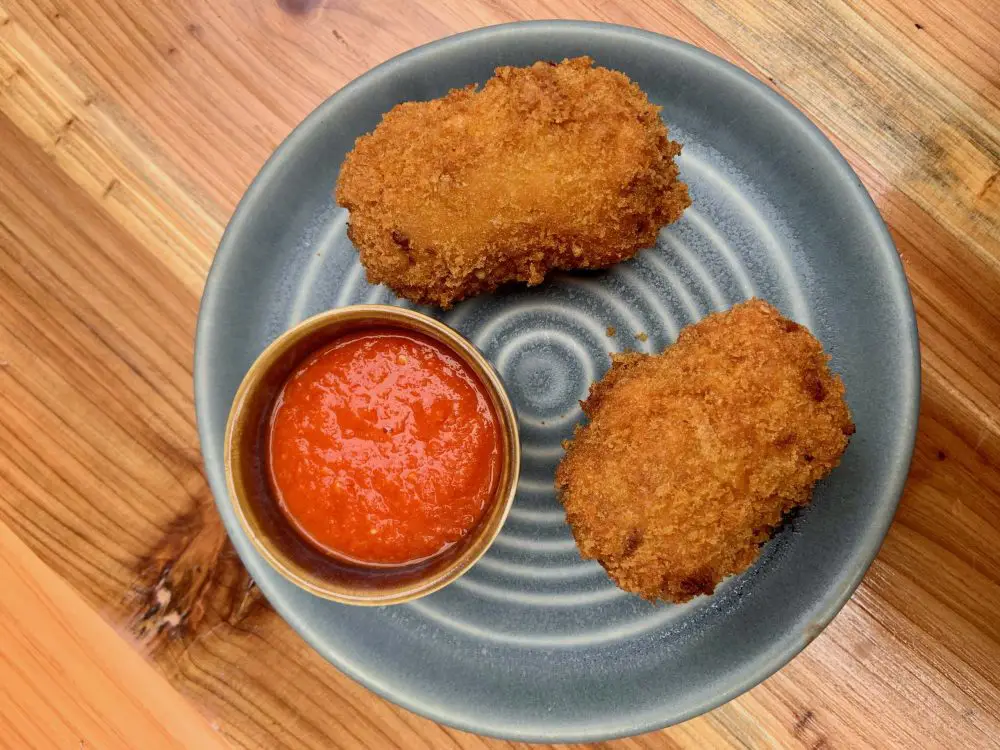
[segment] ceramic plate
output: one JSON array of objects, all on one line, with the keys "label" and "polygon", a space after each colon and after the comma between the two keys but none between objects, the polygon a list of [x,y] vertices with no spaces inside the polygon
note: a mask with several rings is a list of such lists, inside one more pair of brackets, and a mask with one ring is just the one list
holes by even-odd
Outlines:
[{"label": "ceramic plate", "polygon": [[[629,28],[574,22],[542,22],[492,27],[441,40],[392,59],[345,87],[311,114],[274,153],[242,200],[218,251],[204,294],[197,334],[195,384],[199,428],[207,472],[223,520],[243,561],[277,611],[331,663],[387,699],[445,724],[480,733],[523,740],[580,741],[635,734],[684,720],[729,700],[781,667],[826,625],[858,585],[891,522],[910,462],[919,396],[918,348],[911,301],[896,250],[867,192],[834,146],[793,106],[747,74],[704,51],[669,38]],[[491,551],[461,580],[418,602],[386,608],[352,608],[314,598],[282,579],[253,551],[229,507],[222,464],[224,427],[234,393],[253,360],[281,331],[324,309],[359,302],[403,303],[385,288],[369,286],[346,234],[347,215],[331,198],[339,167],[351,145],[397,103],[439,97],[452,88],[487,80],[497,65],[523,65],[585,54],[633,78],[662,109],[672,137],[685,146],[678,164],[694,203],[679,222],[662,231],[655,248],[605,272],[557,276],[540,286],[473,298],[438,316],[471,339],[501,372],[519,416],[524,458],[518,493],[508,521]],[[562,454],[561,444],[581,418],[578,401],[610,365],[609,353],[631,348],[658,353],[688,324],[756,294],[818,335],[843,379],[858,429],[840,467],[816,489],[814,503],[791,519],[766,547],[754,568],[688,604],[655,606],[617,590],[597,564],[580,559],[553,489],[553,471]]]}]

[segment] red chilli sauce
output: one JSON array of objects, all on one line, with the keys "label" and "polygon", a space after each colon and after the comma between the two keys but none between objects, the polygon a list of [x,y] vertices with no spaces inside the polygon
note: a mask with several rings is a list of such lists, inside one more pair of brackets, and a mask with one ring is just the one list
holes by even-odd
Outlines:
[{"label": "red chilli sauce", "polygon": [[400,329],[374,328],[348,334],[311,356],[293,372],[280,393],[272,414],[268,439],[270,477],[283,513],[304,537],[325,552],[360,563],[396,566],[434,556],[463,538],[478,522],[496,490],[501,460],[499,424],[484,386],[469,366],[442,345],[422,335]]}]

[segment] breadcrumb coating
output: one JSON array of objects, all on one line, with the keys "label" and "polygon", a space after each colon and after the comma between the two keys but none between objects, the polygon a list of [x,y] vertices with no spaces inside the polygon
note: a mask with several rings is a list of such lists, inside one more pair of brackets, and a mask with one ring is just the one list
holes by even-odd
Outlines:
[{"label": "breadcrumb coating", "polygon": [[597,66],[586,56],[556,64],[540,62],[526,68],[500,67],[479,92],[473,85],[432,101],[403,103],[390,110],[372,133],[359,138],[340,171],[336,200],[350,211],[349,232],[372,284],[385,284],[413,302],[448,307],[465,297],[492,290],[506,282],[540,283],[551,270],[608,267],[654,244],[659,229],[678,218],[690,202],[674,161],[681,147],[670,140],[658,110],[626,75]]},{"label": "breadcrumb coating", "polygon": [[556,473],[556,486],[583,558],[597,559],[620,587],[650,600],[686,601],[699,594],[710,594],[724,577],[748,569],[787,511],[810,502],[813,486],[838,464],[854,428],[840,377],[828,370],[828,357],[815,337],[804,327],[783,317],[769,303],[753,299],[683,329],[676,343],[657,356],[634,353],[615,355],[609,372],[591,388],[583,409],[590,422],[578,428]]}]

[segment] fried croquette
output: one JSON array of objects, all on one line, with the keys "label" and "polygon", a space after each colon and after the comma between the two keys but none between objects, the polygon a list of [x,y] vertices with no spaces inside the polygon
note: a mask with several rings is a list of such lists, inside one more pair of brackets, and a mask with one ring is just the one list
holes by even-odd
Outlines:
[{"label": "fried croquette", "polygon": [[813,486],[838,464],[854,428],[840,377],[828,370],[828,359],[819,342],[805,327],[783,317],[768,303],[754,299],[683,329],[675,343],[659,355],[617,354],[607,375],[593,386],[582,407],[590,422],[578,428],[556,473],[556,486],[583,558],[597,559],[621,588],[651,600],[686,601],[699,594],[710,594],[724,577],[748,569],[786,512],[810,501]]},{"label": "fried croquette", "polygon": [[608,267],[653,244],[661,227],[677,219],[690,202],[674,161],[681,147],[670,139],[657,108],[625,74],[594,66],[591,58],[581,57],[558,64],[539,62],[527,68],[500,67],[479,92],[473,85],[432,101],[403,103],[390,110],[372,133],[359,138],[343,164],[336,187],[336,200],[350,211],[348,231],[372,284],[384,284],[411,301],[447,308],[459,300],[515,280],[538,285],[551,270]]}]

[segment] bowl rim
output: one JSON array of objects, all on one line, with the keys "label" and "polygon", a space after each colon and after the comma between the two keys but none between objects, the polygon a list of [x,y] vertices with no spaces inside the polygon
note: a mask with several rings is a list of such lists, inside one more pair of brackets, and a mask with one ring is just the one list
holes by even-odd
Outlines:
[{"label": "bowl rim", "polygon": [[[256,358],[240,383],[230,409],[225,428],[223,462],[230,505],[245,534],[257,552],[284,578],[309,593],[327,600],[354,606],[383,606],[413,601],[437,591],[461,577],[486,553],[502,529],[513,504],[520,466],[520,443],[516,412],[503,384],[495,369],[470,341],[446,324],[418,311],[383,304],[359,304],[330,309],[303,320],[274,339]],[[500,477],[492,499],[474,532],[478,539],[436,575],[418,579],[411,586],[387,595],[377,593],[351,594],[303,575],[285,561],[266,536],[253,526],[248,515],[242,481],[237,481],[234,470],[234,438],[250,398],[260,385],[263,377],[288,349],[308,334],[321,332],[328,327],[345,323],[357,323],[360,330],[368,322],[374,327],[396,328],[424,335],[452,352],[471,368],[494,407],[505,447]],[[499,515],[489,518],[490,506],[503,505]],[[329,342],[338,338],[335,332]]]},{"label": "bowl rim", "polygon": [[[886,493],[887,501],[874,513],[862,548],[843,573],[842,583],[819,601],[808,627],[779,639],[752,665],[729,674],[712,696],[679,711],[633,716],[601,727],[553,728],[546,731],[519,729],[513,726],[484,727],[482,723],[414,699],[411,695],[373,677],[332,651],[324,640],[303,623],[299,606],[264,584],[262,589],[280,615],[319,653],[344,674],[384,698],[423,717],[468,732],[522,742],[593,742],[633,736],[681,723],[719,707],[766,680],[802,651],[829,623],[851,597],[877,555],[898,507],[914,451],[921,395],[921,363],[917,323],[906,275],[890,233],[871,197],[845,157],[818,126],[797,107],[746,70],[706,50],[666,34],[620,24],[580,20],[552,19],[519,21],[491,25],[445,36],[405,51],[369,69],[333,93],[302,120],[268,158],[243,195],[223,235],[207,279],[198,320],[196,339],[209,339],[212,326],[211,313],[230,263],[234,260],[251,209],[265,197],[268,182],[300,143],[308,140],[338,106],[341,100],[364,88],[372,78],[389,77],[415,59],[458,43],[483,42],[526,32],[552,34],[609,34],[626,44],[635,39],[704,63],[723,77],[739,79],[753,96],[765,98],[794,127],[805,133],[839,178],[856,186],[860,210],[870,225],[877,251],[894,271],[891,293],[900,305],[900,333],[911,356],[900,364],[900,387],[909,398],[900,413],[900,429],[907,437],[901,439],[897,466]],[[206,351],[196,345],[194,380],[199,433],[207,463],[220,464],[209,387],[211,367]],[[244,554],[252,547],[237,537],[233,542],[250,570],[258,566]],[[207,469],[219,506],[222,484],[217,470]]]}]

